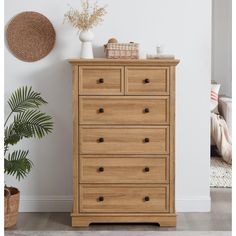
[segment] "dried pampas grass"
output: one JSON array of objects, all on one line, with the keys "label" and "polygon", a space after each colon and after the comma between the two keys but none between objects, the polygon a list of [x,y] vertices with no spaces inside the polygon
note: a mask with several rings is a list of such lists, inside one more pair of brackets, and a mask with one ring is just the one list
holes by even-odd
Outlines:
[{"label": "dried pampas grass", "polygon": [[103,16],[107,13],[105,8],[107,7],[105,6],[99,7],[96,1],[92,6],[90,5],[88,0],[82,0],[81,3],[81,10],[79,9],[75,9],[71,7],[69,11],[65,13],[64,18],[64,20],[70,23],[73,27],[78,29],[80,31],[85,31],[93,28],[99,24],[103,21]]}]

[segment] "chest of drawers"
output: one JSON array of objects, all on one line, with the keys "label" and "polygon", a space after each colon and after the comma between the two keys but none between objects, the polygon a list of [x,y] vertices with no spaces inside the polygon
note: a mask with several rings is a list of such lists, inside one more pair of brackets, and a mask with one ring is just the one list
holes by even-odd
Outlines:
[{"label": "chest of drawers", "polygon": [[73,74],[73,197],[72,226],[83,227],[87,226],[91,223],[116,223],[137,222],[158,223],[162,226],[176,226],[175,201],[175,68],[179,61],[175,60],[114,60],[102,59],[86,60],[72,59],[68,61],[72,64]]}]

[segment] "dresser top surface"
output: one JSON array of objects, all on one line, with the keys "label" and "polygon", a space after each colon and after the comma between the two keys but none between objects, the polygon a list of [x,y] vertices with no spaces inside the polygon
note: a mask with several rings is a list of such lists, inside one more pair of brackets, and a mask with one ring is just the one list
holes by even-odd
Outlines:
[{"label": "dresser top surface", "polygon": [[180,60],[176,59],[108,59],[104,58],[86,59],[79,59],[73,58],[75,59],[68,59],[68,62],[73,65],[137,65],[137,66],[141,65],[164,66],[174,66],[178,64]]}]

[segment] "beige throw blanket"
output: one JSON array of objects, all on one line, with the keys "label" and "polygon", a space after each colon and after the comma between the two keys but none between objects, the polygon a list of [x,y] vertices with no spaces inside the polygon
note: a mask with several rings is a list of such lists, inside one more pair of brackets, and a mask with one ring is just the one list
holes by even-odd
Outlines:
[{"label": "beige throw blanket", "polygon": [[214,142],[216,145],[219,151],[221,156],[222,156],[223,160],[230,164],[232,163],[232,142],[231,138],[229,134],[228,128],[226,123],[222,116],[219,115],[214,113],[211,113],[211,137]]}]

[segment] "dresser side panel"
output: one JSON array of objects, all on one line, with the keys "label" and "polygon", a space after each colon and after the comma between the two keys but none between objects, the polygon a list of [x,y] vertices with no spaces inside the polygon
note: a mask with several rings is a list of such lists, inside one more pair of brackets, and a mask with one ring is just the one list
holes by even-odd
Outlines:
[{"label": "dresser side panel", "polygon": [[170,147],[170,172],[170,212],[173,213],[175,212],[175,66],[171,66],[170,69]]},{"label": "dresser side panel", "polygon": [[78,185],[79,181],[78,177],[79,175],[78,170],[79,172],[78,163],[78,145],[79,135],[78,122],[79,122],[78,111],[78,66],[74,65],[73,68],[72,88],[72,95],[73,111],[72,115],[73,123],[73,131],[72,129],[73,135],[72,140],[73,144],[73,213],[78,213],[79,211],[78,201],[79,191],[79,187]]}]

